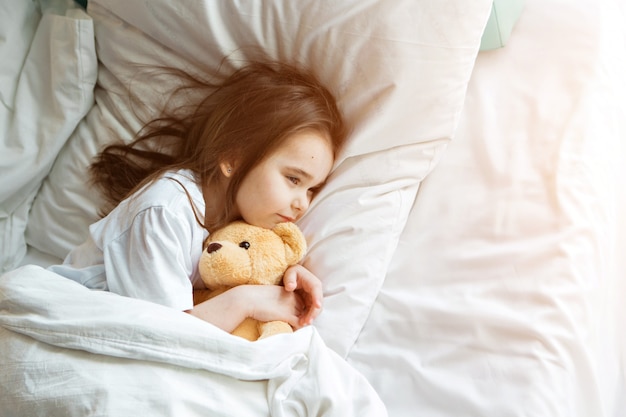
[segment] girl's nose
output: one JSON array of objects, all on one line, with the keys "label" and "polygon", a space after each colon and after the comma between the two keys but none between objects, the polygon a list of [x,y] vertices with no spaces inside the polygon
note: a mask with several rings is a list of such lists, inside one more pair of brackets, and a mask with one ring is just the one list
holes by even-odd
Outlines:
[{"label": "girl's nose", "polygon": [[300,215],[304,213],[308,209],[310,202],[309,195],[306,193],[302,195],[298,195],[294,200],[293,204],[293,208],[298,211]]}]

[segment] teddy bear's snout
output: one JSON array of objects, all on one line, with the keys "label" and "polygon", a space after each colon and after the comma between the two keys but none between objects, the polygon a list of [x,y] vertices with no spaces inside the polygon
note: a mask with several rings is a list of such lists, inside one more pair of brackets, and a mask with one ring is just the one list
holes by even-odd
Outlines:
[{"label": "teddy bear's snout", "polygon": [[207,253],[212,253],[217,251],[223,246],[219,243],[214,242],[209,244],[206,250],[207,250]]}]

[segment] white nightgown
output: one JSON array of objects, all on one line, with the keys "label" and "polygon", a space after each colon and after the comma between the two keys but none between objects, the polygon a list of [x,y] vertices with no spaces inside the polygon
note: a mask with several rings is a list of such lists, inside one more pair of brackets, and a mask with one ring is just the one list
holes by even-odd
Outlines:
[{"label": "white nightgown", "polygon": [[196,184],[190,171],[182,170],[167,174],[131,197],[123,201],[104,218],[90,226],[88,239],[69,253],[62,265],[50,266],[50,270],[80,283],[90,288],[110,291],[125,296],[147,300],[183,311],[193,308],[192,288],[204,288],[196,267],[202,251],[202,244],[208,233],[198,224],[191,204],[183,186],[190,195],[199,218],[203,220],[205,204],[200,187]]}]

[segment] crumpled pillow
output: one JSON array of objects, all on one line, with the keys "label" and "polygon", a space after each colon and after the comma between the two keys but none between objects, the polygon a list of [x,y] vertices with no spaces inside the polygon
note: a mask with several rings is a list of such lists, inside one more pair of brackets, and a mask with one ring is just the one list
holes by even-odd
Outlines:
[{"label": "crumpled pillow", "polygon": [[26,253],[26,245],[24,235],[31,206],[41,183],[50,170],[56,156],[79,122],[93,105],[93,90],[96,80],[97,68],[92,21],[83,10],[66,1],[52,0],[39,3],[32,1],[4,2],[0,5],[0,77],[0,179],[0,272],[14,268]]}]

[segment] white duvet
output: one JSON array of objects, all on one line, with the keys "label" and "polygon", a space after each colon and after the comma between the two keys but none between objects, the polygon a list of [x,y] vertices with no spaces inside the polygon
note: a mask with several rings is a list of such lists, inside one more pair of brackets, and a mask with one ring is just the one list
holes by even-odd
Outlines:
[{"label": "white duvet", "polygon": [[151,303],[106,292],[93,291],[37,266],[25,266],[0,277],[0,413],[3,417],[20,416],[150,415],[205,416],[387,416],[381,400],[363,377],[325,345],[313,327],[302,329],[291,335],[279,335],[254,343],[233,336],[189,315]]}]

